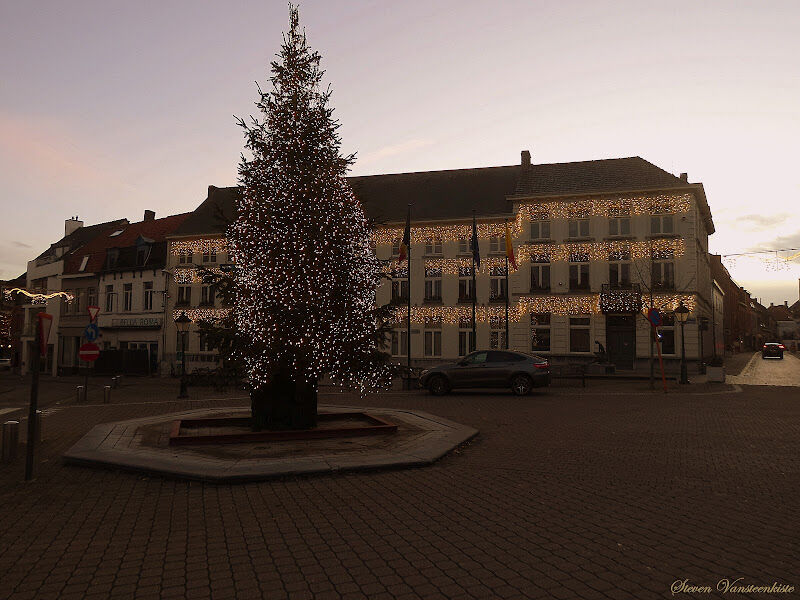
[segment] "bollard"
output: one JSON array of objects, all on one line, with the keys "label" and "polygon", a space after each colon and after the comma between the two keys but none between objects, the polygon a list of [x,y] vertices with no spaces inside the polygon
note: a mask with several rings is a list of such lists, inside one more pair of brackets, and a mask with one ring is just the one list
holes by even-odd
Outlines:
[{"label": "bollard", "polygon": [[38,443],[42,443],[44,441],[43,430],[43,414],[41,410],[36,410],[36,421],[35,425],[36,435],[36,439]]},{"label": "bollard", "polygon": [[84,386],[77,386],[76,389],[76,403],[80,403],[84,398]]},{"label": "bollard", "polygon": [[111,395],[111,386],[104,386],[104,403],[106,404],[110,403]]},{"label": "bollard", "polygon": [[6,421],[2,427],[2,462],[12,462],[16,457],[19,441],[19,421]]}]

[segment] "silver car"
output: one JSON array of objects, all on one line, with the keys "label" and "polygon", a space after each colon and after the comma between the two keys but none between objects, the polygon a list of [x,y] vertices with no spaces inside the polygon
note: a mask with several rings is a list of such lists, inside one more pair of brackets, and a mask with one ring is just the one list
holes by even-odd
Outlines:
[{"label": "silver car", "polygon": [[544,358],[538,356],[504,350],[481,350],[467,355],[456,363],[445,364],[423,371],[419,383],[435,395],[443,395],[455,388],[510,388],[515,395],[526,395],[535,387],[549,386],[551,377],[549,362]]}]

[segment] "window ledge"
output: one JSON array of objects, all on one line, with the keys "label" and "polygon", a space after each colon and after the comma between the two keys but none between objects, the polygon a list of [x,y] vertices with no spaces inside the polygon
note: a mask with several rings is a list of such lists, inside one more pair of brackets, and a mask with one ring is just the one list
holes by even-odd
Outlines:
[{"label": "window ledge", "polygon": [[624,241],[633,240],[637,239],[637,235],[627,234],[625,235],[610,235],[604,238],[603,237],[603,241]]},{"label": "window ledge", "polygon": [[526,244],[550,244],[555,243],[555,240],[551,238],[533,238],[523,243]]},{"label": "window ledge", "polygon": [[644,237],[648,240],[659,239],[680,239],[682,236],[676,233],[663,233],[661,234],[658,233],[654,234],[649,234]]},{"label": "window ledge", "polygon": [[595,237],[588,237],[581,236],[577,237],[567,237],[563,240],[566,242],[591,242],[595,241]]}]

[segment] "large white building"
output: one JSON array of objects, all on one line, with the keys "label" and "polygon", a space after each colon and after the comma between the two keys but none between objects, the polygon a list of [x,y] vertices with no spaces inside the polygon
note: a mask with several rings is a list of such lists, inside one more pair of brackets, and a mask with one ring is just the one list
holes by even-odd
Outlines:
[{"label": "large white building", "polygon": [[[378,289],[377,304],[396,304],[397,323],[387,347],[399,362],[404,360],[408,346],[405,319],[409,285],[409,263],[398,264],[397,255],[409,204],[412,216],[411,255],[411,352],[414,365],[421,366],[466,354],[472,345],[472,262],[469,242],[474,214],[480,238],[481,268],[476,274],[477,311],[475,348],[506,346],[506,308],[508,304],[508,347],[550,357],[553,362],[590,362],[602,345],[618,370],[643,369],[650,359],[652,330],[644,314],[651,305],[662,313],[661,346],[669,370],[676,370],[682,344],[691,363],[714,352],[713,332],[705,324],[713,321],[714,311],[707,239],[715,230],[702,184],[689,182],[685,174],[675,176],[638,157],[558,164],[532,164],[529,152],[522,151],[520,164],[498,167],[355,177],[349,180],[368,217],[376,224],[374,239],[376,251],[391,278]],[[174,275],[171,282],[166,357],[173,355],[177,345],[173,319],[183,312],[193,319],[211,316],[225,310],[193,273],[195,264],[223,264],[227,261],[225,231],[234,216],[238,189],[209,187],[208,199],[171,235],[168,269]],[[188,337],[187,369],[215,360],[193,327]],[[504,231],[510,227],[518,269],[512,269],[506,289]],[[682,301],[692,312],[683,337],[671,313]]]}]

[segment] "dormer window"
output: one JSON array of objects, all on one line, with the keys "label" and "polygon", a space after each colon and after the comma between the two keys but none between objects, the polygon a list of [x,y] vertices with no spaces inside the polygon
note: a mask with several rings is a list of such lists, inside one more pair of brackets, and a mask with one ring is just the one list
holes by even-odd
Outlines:
[{"label": "dormer window", "polygon": [[107,250],[105,266],[105,269],[112,269],[116,267],[118,261],[119,255],[119,248],[113,248],[108,250]]},{"label": "dormer window", "polygon": [[85,271],[89,258],[89,255],[85,255],[83,258],[78,270],[81,272]]}]

